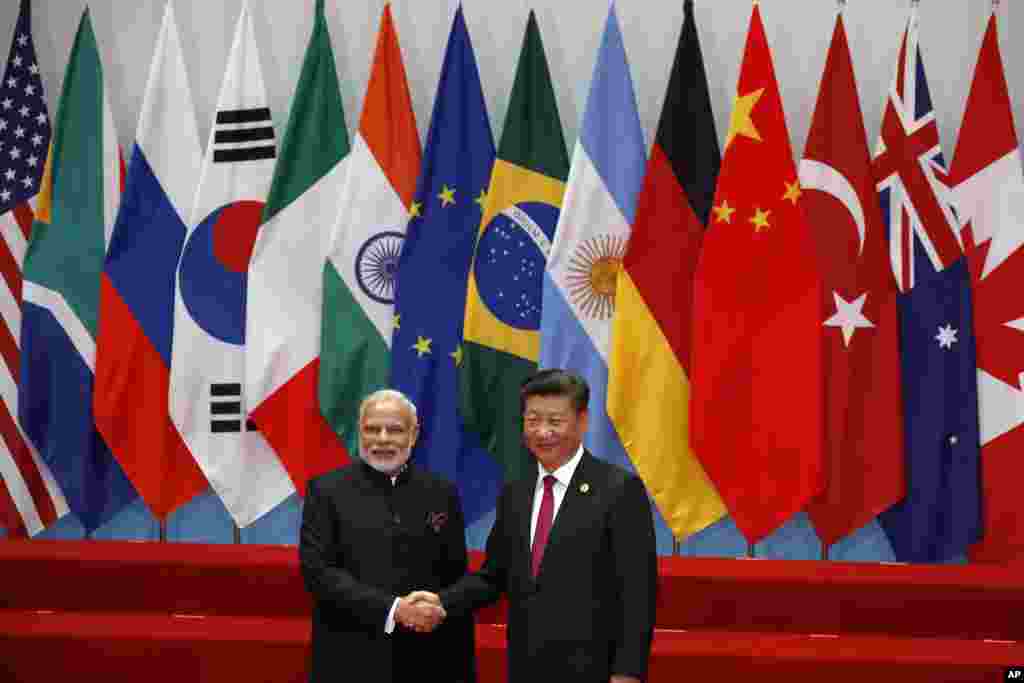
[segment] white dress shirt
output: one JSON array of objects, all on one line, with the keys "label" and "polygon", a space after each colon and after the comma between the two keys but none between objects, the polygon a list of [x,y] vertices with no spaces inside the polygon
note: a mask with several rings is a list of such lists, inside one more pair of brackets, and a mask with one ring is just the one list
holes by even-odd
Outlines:
[{"label": "white dress shirt", "polygon": [[[574,456],[563,465],[550,474],[555,477],[556,481],[552,488],[554,506],[553,507],[552,524],[556,517],[569,485],[583,454],[583,447],[581,443]],[[538,474],[535,486],[531,520],[531,548],[536,528],[544,487],[543,483],[544,479],[549,473],[538,462]],[[395,597],[385,623],[385,633],[391,634],[396,626],[395,619],[399,598]],[[396,480],[393,476],[392,483]]]},{"label": "white dress shirt", "polygon": [[[396,625],[395,616],[400,598],[400,596],[394,599],[386,619],[385,626],[385,633],[389,635],[393,633]],[[397,479],[397,475],[395,475],[390,477],[392,486],[395,486]]]},{"label": "white dress shirt", "polygon": [[558,511],[570,484],[575,471],[582,457],[583,447],[581,443],[574,456],[568,461],[554,471],[550,473],[539,463],[532,508],[530,538],[530,545],[532,549],[544,488],[544,477],[551,474],[556,480],[552,488],[554,507],[553,505],[552,525],[557,515]]}]

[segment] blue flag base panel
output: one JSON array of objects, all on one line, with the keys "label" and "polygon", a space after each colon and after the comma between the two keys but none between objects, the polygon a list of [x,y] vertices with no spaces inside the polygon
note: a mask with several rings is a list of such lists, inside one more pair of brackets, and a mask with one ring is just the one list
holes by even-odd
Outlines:
[{"label": "blue flag base panel", "polygon": [[[234,542],[234,527],[231,517],[218,497],[208,490],[169,515],[166,527],[167,541],[174,542],[229,544]],[[297,545],[301,514],[301,499],[296,493],[248,527],[240,530],[241,543],[262,544]],[[126,507],[106,524],[98,528],[90,537],[95,540],[116,540],[157,541],[159,537],[159,523],[139,498]],[[86,538],[84,528],[75,515],[68,513],[34,538],[57,540],[73,540]],[[7,536],[7,530],[0,526],[0,537]]]},{"label": "blue flag base panel", "polygon": [[704,556],[709,557],[745,557],[747,553],[747,544],[738,528],[730,517],[726,517],[718,522],[687,538],[681,543],[680,554],[692,557]]},{"label": "blue flag base panel", "polygon": [[[172,513],[167,525],[167,541],[178,542],[230,544],[234,538],[231,518],[217,496],[209,490]],[[753,557],[765,559],[821,560],[822,547],[806,514],[800,513],[786,524],[754,547]],[[302,499],[294,494],[240,533],[242,544],[297,545],[302,511]],[[748,553],[746,540],[729,516],[681,542],[678,555],[692,557],[746,557]],[[829,547],[829,559],[837,561],[894,562],[896,558],[885,534],[875,520]],[[158,541],[159,525],[140,500],[136,500],[91,536],[97,540],[119,540]],[[67,514],[35,537],[42,539],[83,539],[84,528],[72,514]],[[466,527],[467,546],[472,550],[482,550],[495,519],[492,511]],[[657,554],[664,556],[673,555],[673,538],[657,509],[651,506],[656,522]],[[969,560],[961,554],[940,564],[964,564]],[[0,538],[7,536],[7,530],[0,526]]]}]

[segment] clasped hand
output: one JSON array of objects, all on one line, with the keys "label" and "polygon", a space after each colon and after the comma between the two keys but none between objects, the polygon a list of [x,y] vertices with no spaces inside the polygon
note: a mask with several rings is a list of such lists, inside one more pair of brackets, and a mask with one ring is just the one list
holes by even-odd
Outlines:
[{"label": "clasped hand", "polygon": [[432,632],[446,617],[446,613],[437,594],[426,591],[414,591],[399,599],[395,618],[398,623],[405,627],[420,633]]}]

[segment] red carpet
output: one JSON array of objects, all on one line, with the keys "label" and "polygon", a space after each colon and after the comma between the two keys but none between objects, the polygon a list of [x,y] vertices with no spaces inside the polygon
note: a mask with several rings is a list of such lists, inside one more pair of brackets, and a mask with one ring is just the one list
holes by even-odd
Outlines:
[{"label": "red carpet", "polygon": [[[1015,642],[1024,632],[1024,576],[1019,569],[988,566],[905,566],[824,562],[661,558],[658,627],[652,654],[650,680],[655,683],[700,680],[928,682],[1001,681],[1005,667],[1024,664],[1024,643]],[[2,541],[0,545],[0,675],[2,681],[261,681],[303,681],[308,651],[310,602],[299,575],[294,547],[100,542]],[[504,638],[501,607],[478,613],[477,642],[481,683],[504,681]],[[353,675],[364,664],[352,653]]]}]

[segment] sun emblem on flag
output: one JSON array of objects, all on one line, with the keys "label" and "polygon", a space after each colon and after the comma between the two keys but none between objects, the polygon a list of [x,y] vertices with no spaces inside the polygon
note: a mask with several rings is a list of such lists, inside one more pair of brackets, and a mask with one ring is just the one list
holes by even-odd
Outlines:
[{"label": "sun emblem on flag", "polygon": [[567,285],[573,303],[583,316],[599,320],[610,319],[614,311],[614,302],[618,272],[621,268],[626,245],[626,238],[622,236],[604,234],[589,239],[581,243],[575,251],[568,266]]},{"label": "sun emblem on flag", "polygon": [[393,304],[399,258],[404,240],[403,233],[395,231],[382,231],[372,236],[360,247],[355,260],[356,279],[364,294],[379,303],[386,304]]}]

